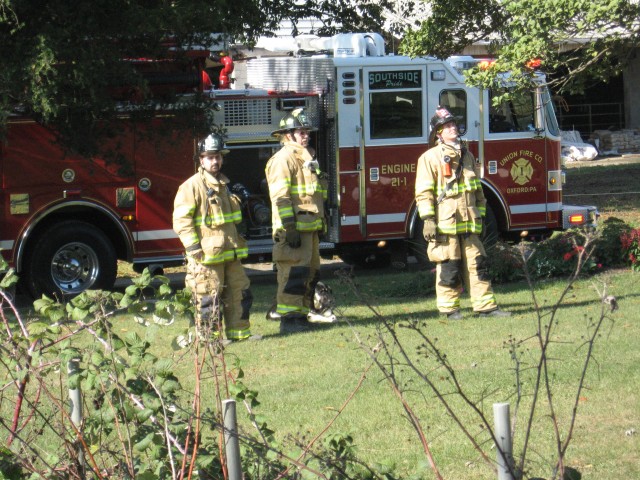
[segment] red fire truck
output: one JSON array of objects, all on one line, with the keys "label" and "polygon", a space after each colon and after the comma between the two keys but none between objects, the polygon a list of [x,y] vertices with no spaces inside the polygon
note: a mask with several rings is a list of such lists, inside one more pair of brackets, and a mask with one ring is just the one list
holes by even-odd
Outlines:
[{"label": "red fire truck", "polygon": [[[460,118],[468,145],[483,167],[482,181],[489,206],[487,231],[505,236],[527,231],[531,234],[595,223],[597,212],[593,207],[563,205],[559,130],[551,99],[542,77],[527,93],[517,95],[499,106],[493,106],[493,92],[465,86],[463,72],[477,61],[467,56],[443,60],[386,55],[382,38],[379,34],[342,34],[329,38],[306,38],[295,56],[261,56],[236,65],[236,88],[214,88],[208,91],[207,114],[226,129],[229,152],[223,170],[234,183],[232,189],[245,202],[244,221],[241,228],[248,239],[252,259],[267,260],[271,251],[270,207],[264,174],[265,163],[280,146],[272,135],[284,113],[302,106],[318,129],[312,140],[322,169],[329,174],[328,230],[320,248],[354,263],[379,264],[405,260],[408,253],[424,254],[422,231],[414,200],[414,183],[417,157],[427,148],[430,116],[440,104]],[[145,126],[136,125],[114,141],[131,166],[126,172],[114,170],[103,158],[84,159],[68,155],[55,142],[52,132],[28,118],[13,115],[0,156],[2,180],[0,249],[33,295],[56,292],[72,295],[89,288],[111,288],[118,259],[132,262],[136,268],[165,266],[182,262],[182,248],[171,226],[172,203],[178,185],[193,173],[196,139],[173,109],[163,109]],[[123,108],[122,122],[126,126],[129,113]],[[227,61],[223,74],[228,75],[232,69]],[[192,93],[184,92],[181,101],[186,102]]]}]

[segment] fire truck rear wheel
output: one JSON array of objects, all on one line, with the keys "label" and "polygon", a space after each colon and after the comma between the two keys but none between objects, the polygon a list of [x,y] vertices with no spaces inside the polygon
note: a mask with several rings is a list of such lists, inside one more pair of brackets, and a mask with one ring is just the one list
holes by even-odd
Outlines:
[{"label": "fire truck rear wheel", "polygon": [[108,289],[113,287],[117,274],[117,260],[114,248],[108,238],[100,229],[85,222],[68,221],[56,225],[43,233],[36,242],[26,268],[26,279],[29,292],[36,298],[43,294],[52,295],[74,296],[88,289]]},{"label": "fire truck rear wheel", "polygon": [[490,205],[487,204],[486,211],[486,215],[484,220],[483,231],[481,237],[483,243],[486,248],[494,246],[499,239],[500,234],[499,233],[498,223],[494,212]]}]

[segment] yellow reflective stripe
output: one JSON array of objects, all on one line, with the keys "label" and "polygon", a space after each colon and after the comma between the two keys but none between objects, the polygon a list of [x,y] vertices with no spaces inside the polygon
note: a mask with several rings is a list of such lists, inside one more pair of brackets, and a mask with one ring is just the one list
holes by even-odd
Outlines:
[{"label": "yellow reflective stripe", "polygon": [[[465,179],[463,183],[453,183],[446,193],[447,197],[455,196],[467,191],[470,192],[478,190],[481,188],[481,183],[476,179],[468,180],[470,179]],[[439,185],[437,191],[438,196],[445,189]]]},{"label": "yellow reflective stripe", "polygon": [[240,220],[242,219],[242,215],[240,211],[232,211],[232,212],[224,214],[224,219],[225,223],[235,223]]},{"label": "yellow reflective stripe", "polygon": [[227,329],[226,331],[226,335],[227,339],[234,340],[242,340],[250,337],[251,335],[250,329]]},{"label": "yellow reflective stripe", "polygon": [[435,206],[432,204],[425,204],[421,203],[420,205],[419,203],[419,216],[422,218],[428,216],[435,216]]},{"label": "yellow reflective stripe", "polygon": [[494,309],[497,305],[494,294],[492,293],[488,293],[476,299],[472,299],[472,303],[474,311],[489,311]]},{"label": "yellow reflective stripe", "polygon": [[459,222],[452,226],[444,226],[440,224],[438,226],[438,230],[442,233],[448,235],[453,235],[467,233],[471,233],[480,234],[482,230],[481,224],[477,224],[472,221],[468,221],[466,222]]},{"label": "yellow reflective stripe", "polygon": [[437,308],[440,310],[455,310],[459,309],[460,303],[459,297],[454,300],[444,299],[437,299]]},{"label": "yellow reflective stripe", "polygon": [[482,217],[486,216],[486,206],[479,206],[477,207]]},{"label": "yellow reflective stripe", "polygon": [[415,188],[416,192],[429,191],[433,191],[434,189],[434,185],[435,185],[433,181],[422,181],[424,182],[416,183],[416,184]]},{"label": "yellow reflective stripe", "polygon": [[277,304],[276,308],[276,312],[281,315],[284,315],[288,313],[295,313],[293,312],[305,314],[309,313],[309,308],[307,307],[294,306],[283,304]]},{"label": "yellow reflective stripe", "polygon": [[324,188],[323,189],[321,185],[318,185],[318,187],[316,191],[317,193],[321,193],[324,200],[325,198],[325,201],[328,197],[328,190]]},{"label": "yellow reflective stripe", "polygon": [[303,232],[310,232],[322,229],[323,225],[322,219],[317,219],[312,222],[296,222],[296,230]]},{"label": "yellow reflective stripe", "polygon": [[195,205],[181,205],[176,207],[173,214],[174,218],[185,217],[192,217],[195,211]]},{"label": "yellow reflective stripe", "polygon": [[211,265],[223,263],[227,261],[233,261],[233,260],[246,258],[248,255],[248,248],[239,248],[237,249],[231,249],[225,250],[219,254],[213,255],[205,254],[204,258],[201,263],[207,265]]},{"label": "yellow reflective stripe", "polygon": [[198,243],[199,243],[199,238],[197,234],[198,233],[193,232],[192,234],[186,235],[181,235],[180,238],[185,248],[187,248]]},{"label": "yellow reflective stripe", "polygon": [[291,186],[291,193],[295,195],[299,195],[304,194],[310,196],[317,192],[322,192],[321,186],[317,183],[312,183],[308,184],[304,184],[300,185],[301,184]]},{"label": "yellow reflective stripe", "polygon": [[278,207],[278,213],[281,219],[289,218],[294,216],[292,206],[288,205],[286,206],[282,206]]}]

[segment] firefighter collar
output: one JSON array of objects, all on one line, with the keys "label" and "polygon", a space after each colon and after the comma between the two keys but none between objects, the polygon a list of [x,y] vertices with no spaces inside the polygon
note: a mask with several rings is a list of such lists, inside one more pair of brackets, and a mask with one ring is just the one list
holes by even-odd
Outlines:
[{"label": "firefighter collar", "polygon": [[292,141],[285,141],[283,144],[284,146],[294,150],[294,153],[305,161],[312,160],[311,154],[309,153],[308,149],[304,147],[296,142]]},{"label": "firefighter collar", "polygon": [[219,174],[217,178],[205,171],[204,169],[200,168],[200,173],[201,177],[206,185],[214,186],[225,185],[229,183],[229,179],[222,173]]},{"label": "firefighter collar", "polygon": [[442,152],[446,154],[453,155],[460,155],[462,146],[460,142],[455,142],[457,143],[441,143]]}]

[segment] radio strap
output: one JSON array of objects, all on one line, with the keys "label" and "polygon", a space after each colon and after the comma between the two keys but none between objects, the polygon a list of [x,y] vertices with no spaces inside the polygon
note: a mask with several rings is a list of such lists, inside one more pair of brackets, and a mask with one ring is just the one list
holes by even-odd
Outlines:
[{"label": "radio strap", "polygon": [[[462,169],[464,158],[466,154],[466,148],[462,147],[461,150],[461,155],[459,164],[455,172],[455,181],[459,183],[460,175]],[[455,182],[449,182],[445,184],[445,189],[441,192],[436,201],[436,205],[439,205],[443,200],[447,193],[451,189],[451,185]]]}]

